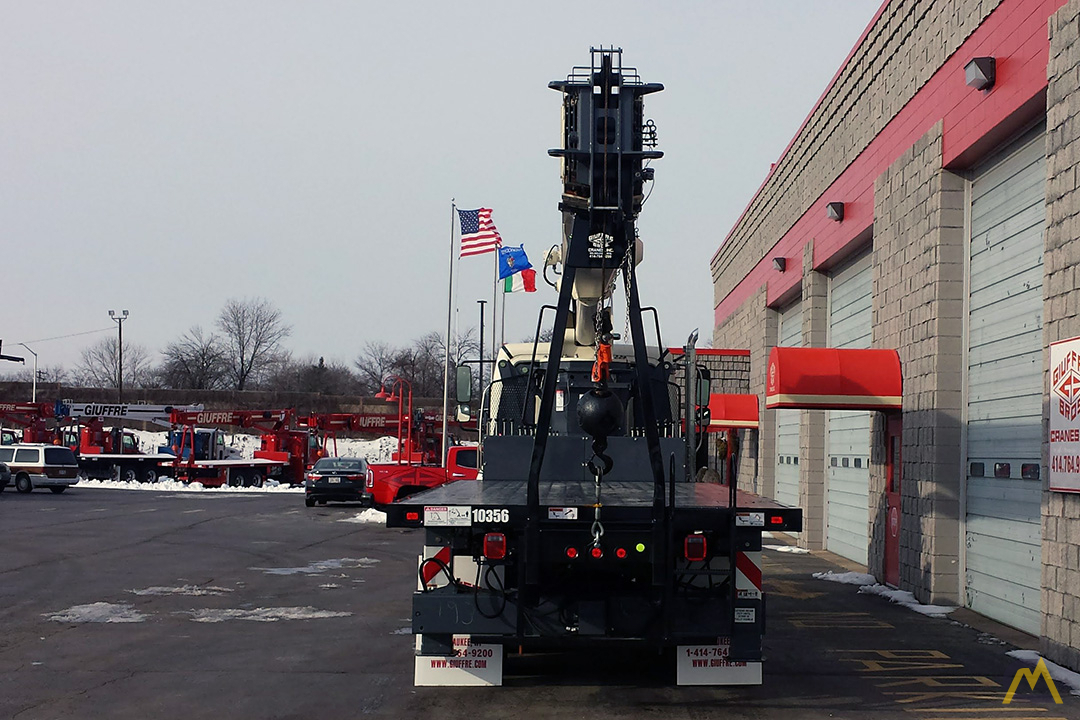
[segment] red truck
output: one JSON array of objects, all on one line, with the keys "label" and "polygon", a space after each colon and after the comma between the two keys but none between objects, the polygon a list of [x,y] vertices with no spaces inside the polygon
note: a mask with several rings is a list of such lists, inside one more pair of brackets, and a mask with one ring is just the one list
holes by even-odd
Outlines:
[{"label": "red truck", "polygon": [[[477,447],[457,445],[449,447],[445,464],[438,463],[441,447],[441,419],[439,415],[418,410],[412,415],[400,408],[396,414],[363,413],[345,414],[318,414],[300,418],[299,425],[321,432],[325,438],[334,438],[339,431],[382,434],[391,429],[397,430],[398,446],[388,463],[369,463],[365,488],[360,498],[362,504],[380,508],[400,498],[459,479],[475,480],[478,474]],[[320,496],[319,479],[309,474],[305,499],[308,506],[313,506]]]}]

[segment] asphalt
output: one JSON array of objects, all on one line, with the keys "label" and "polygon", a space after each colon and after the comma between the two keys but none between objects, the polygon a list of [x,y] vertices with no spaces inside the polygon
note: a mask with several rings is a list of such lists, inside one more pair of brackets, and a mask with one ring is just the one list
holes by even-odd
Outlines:
[{"label": "asphalt", "polygon": [[[423,541],[421,533],[349,522],[362,508],[338,505],[305,509],[301,494],[233,495],[74,489],[65,493],[0,494],[0,718],[328,718],[350,718],[365,715],[408,718],[904,718],[910,720],[997,718],[1080,718],[1080,699],[1059,683],[1063,704],[1056,704],[1043,681],[1032,691],[1024,681],[1010,705],[1001,702],[1022,663],[1004,654],[1015,647],[1034,647],[1035,639],[960,610],[947,619],[930,618],[850,586],[814,579],[811,573],[854,569],[828,552],[803,555],[766,550],[763,564],[769,611],[764,684],[753,687],[676,687],[670,658],[641,653],[508,655],[502,688],[413,688],[411,636],[407,632],[416,555]],[[144,616],[140,622],[88,623],[65,620],[65,610],[105,602]],[[214,594],[144,594],[150,587],[185,588]]]}]

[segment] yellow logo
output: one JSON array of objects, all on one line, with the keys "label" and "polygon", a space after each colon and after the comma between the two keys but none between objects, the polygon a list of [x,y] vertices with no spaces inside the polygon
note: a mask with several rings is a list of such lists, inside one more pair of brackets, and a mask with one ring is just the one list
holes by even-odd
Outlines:
[{"label": "yellow logo", "polygon": [[1062,704],[1063,702],[1046,666],[1042,658],[1040,658],[1034,670],[1023,668],[1017,671],[1013,681],[1003,701],[1003,704],[1010,704],[1013,698],[1014,694],[1022,679],[1026,679],[1031,689],[1034,690],[1040,677],[1045,680],[1048,686],[1056,704]]}]

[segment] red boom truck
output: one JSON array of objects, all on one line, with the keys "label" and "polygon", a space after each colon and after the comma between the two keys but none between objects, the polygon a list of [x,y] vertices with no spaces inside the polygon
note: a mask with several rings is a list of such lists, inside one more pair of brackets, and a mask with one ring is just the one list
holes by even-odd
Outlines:
[{"label": "red boom truck", "polygon": [[[300,419],[299,425],[321,431],[325,439],[334,438],[336,451],[336,432],[376,433],[397,430],[397,447],[388,463],[369,463],[365,492],[361,502],[372,507],[380,508],[400,498],[459,479],[475,480],[477,476],[477,447],[454,445],[448,448],[445,464],[440,462],[441,446],[441,419],[439,415],[418,410],[410,416],[399,409],[397,414],[358,413],[352,414],[316,414]],[[314,506],[314,497],[308,497],[306,504]]]},{"label": "red boom truck", "polygon": [[[198,482],[208,487],[233,486],[261,487],[265,479],[270,478],[286,484],[302,484],[305,471],[327,454],[317,433],[304,429],[299,430],[294,428],[295,410],[288,409],[251,411],[173,411],[170,420],[177,429],[170,432],[167,450],[175,456],[172,465],[174,478],[183,482]],[[261,433],[260,449],[255,451],[252,459],[227,458],[223,429],[198,427],[198,425],[226,425],[234,428],[253,429]]]}]

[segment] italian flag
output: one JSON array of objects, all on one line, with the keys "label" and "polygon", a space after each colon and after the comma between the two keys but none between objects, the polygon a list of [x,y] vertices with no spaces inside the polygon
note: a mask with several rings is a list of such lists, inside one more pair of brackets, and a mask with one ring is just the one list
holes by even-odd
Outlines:
[{"label": "italian flag", "polygon": [[504,290],[506,293],[519,292],[536,292],[535,280],[536,276],[535,270],[530,268],[522,270],[504,279]]}]

